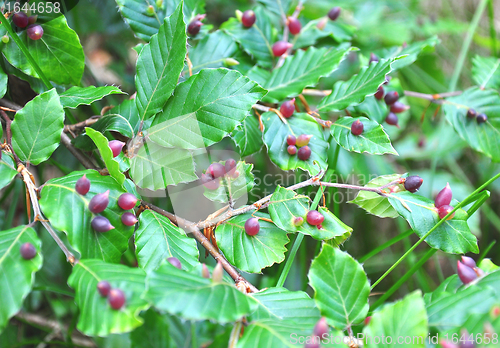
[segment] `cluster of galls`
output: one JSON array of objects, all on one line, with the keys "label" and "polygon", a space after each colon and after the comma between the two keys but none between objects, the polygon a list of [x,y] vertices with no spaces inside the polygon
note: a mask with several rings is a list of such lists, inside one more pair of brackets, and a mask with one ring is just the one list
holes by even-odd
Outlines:
[{"label": "cluster of galls", "polygon": [[109,305],[114,309],[117,310],[121,309],[125,303],[126,300],[124,292],[118,288],[112,288],[109,282],[105,280],[100,280],[97,285],[97,289],[102,297],[107,297]]},{"label": "cluster of galls", "polygon": [[[324,220],[324,216],[318,211],[316,210],[312,210],[308,212],[306,216],[306,220],[310,225],[315,226],[319,229],[323,229],[323,228],[322,224]],[[293,218],[293,222],[294,226],[298,227],[302,225],[304,221],[303,217],[298,216],[300,217],[295,217]]]},{"label": "cluster of galls", "polygon": [[[248,10],[242,13],[240,11],[236,11],[236,17],[241,21],[242,25],[246,28],[250,28],[253,26],[257,19],[254,11]],[[283,55],[289,49],[294,45],[286,41],[278,41],[272,45],[272,52],[275,57],[279,57]],[[286,20],[286,24],[289,30],[292,35],[298,35],[301,31],[302,26],[300,21],[296,17],[290,16]],[[341,11],[340,7],[333,7],[328,13],[328,18],[334,22],[339,16]],[[323,27],[326,24],[322,24]]]},{"label": "cluster of galls", "polygon": [[[399,95],[397,91],[392,91],[385,93],[383,86],[382,85],[378,87],[377,91],[374,95],[376,99],[380,100],[384,99],[385,102],[389,108],[390,111],[386,117],[385,121],[387,124],[396,126],[399,128],[398,122],[398,118],[397,114],[401,113],[409,109],[410,107],[398,101]],[[370,58],[370,63],[373,61],[378,61],[378,57],[374,60],[376,56]],[[384,84],[388,83],[388,79],[386,77],[386,81]]]},{"label": "cluster of galls", "polygon": [[465,284],[467,284],[484,275],[484,272],[479,268],[477,266],[474,260],[470,257],[462,256],[461,259],[463,261],[457,260],[457,274],[462,282]]},{"label": "cluster of galls", "polygon": [[[42,38],[44,32],[42,26],[38,24],[35,24],[38,16],[36,15],[28,17],[26,13],[21,11],[19,12],[15,12],[12,16],[12,20],[15,25],[20,28],[23,29],[27,27],[26,32],[28,37],[32,40],[38,40]],[[3,39],[2,42],[6,43]]]},{"label": "cluster of galls", "polygon": [[[93,214],[98,214],[104,211],[107,207],[109,203],[109,197],[110,189],[105,192],[96,195],[89,201],[89,209]],[[98,215],[92,219],[91,226],[96,232],[101,232],[103,233],[115,228],[106,217]],[[125,210],[130,210],[134,208],[137,202],[137,198],[131,193],[123,193],[118,199],[118,206]],[[90,187],[90,181],[85,175],[76,181],[75,188],[76,192],[82,195],[86,195],[89,191]],[[122,213],[121,219],[122,223],[127,226],[132,226],[136,224],[138,220],[134,214],[129,212]]]},{"label": "cluster of galls", "polygon": [[[450,205],[452,197],[452,191],[448,182],[447,184],[438,194],[435,199],[435,204],[434,202],[435,207],[440,219],[443,219],[447,214],[453,210],[453,207],[451,206]],[[455,214],[453,212],[453,214],[449,216],[447,220],[449,220],[453,218]]]},{"label": "cluster of galls", "polygon": [[215,190],[219,188],[220,184],[220,178],[224,177],[229,178],[236,179],[241,174],[236,169],[237,162],[231,158],[227,160],[224,165],[217,163],[213,163],[207,168],[206,172],[201,174],[200,180],[205,187],[210,190]]},{"label": "cluster of galls", "polygon": [[477,124],[481,124],[487,122],[488,118],[484,113],[480,113],[478,114],[474,109],[470,108],[467,111],[467,118],[472,119],[470,120],[476,119]]},{"label": "cluster of galls", "polygon": [[[287,146],[288,144],[287,151],[292,156],[296,154],[299,159],[305,161],[309,159],[311,154],[311,150],[308,144],[312,136],[312,135],[301,134],[297,138],[293,135],[288,135],[287,139]],[[297,152],[297,147],[299,148]]]}]

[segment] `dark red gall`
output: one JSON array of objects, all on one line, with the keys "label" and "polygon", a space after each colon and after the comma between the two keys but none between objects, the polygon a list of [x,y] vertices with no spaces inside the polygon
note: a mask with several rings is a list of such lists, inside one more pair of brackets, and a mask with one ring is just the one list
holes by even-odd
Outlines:
[{"label": "dark red gall", "polygon": [[31,260],[32,259],[36,256],[37,252],[36,248],[31,243],[27,242],[23,244],[22,244],[20,248],[20,252],[23,259],[27,260]]},{"label": "dark red gall", "polygon": [[441,206],[448,205],[451,203],[452,197],[452,191],[448,182],[447,184],[437,195],[435,199],[435,205],[438,209]]},{"label": "dark red gall", "polygon": [[374,95],[376,99],[381,100],[384,98],[384,91],[383,86],[379,86],[376,93]]},{"label": "dark red gall", "polygon": [[129,212],[126,212],[122,214],[121,219],[122,223],[127,226],[134,226],[137,222],[138,220],[134,214]]},{"label": "dark red gall", "polygon": [[85,174],[80,178],[78,179],[75,185],[75,191],[81,195],[85,195],[89,191],[90,187],[90,183],[89,179],[86,178],[86,174]]},{"label": "dark red gall", "polygon": [[110,305],[113,309],[118,310],[122,308],[126,301],[124,292],[120,289],[114,288],[116,289],[111,289],[108,295],[108,301]]},{"label": "dark red gall", "polygon": [[398,117],[395,113],[391,112],[387,115],[385,121],[387,124],[397,126],[399,129],[398,121],[399,121]]},{"label": "dark red gall", "polygon": [[288,22],[288,27],[291,34],[296,35],[300,33],[301,29],[301,23],[297,18],[293,17],[288,17],[287,24]]},{"label": "dark red gall", "polygon": [[363,124],[360,120],[357,120],[353,122],[351,126],[351,133],[356,136],[358,136],[362,134],[364,129],[364,125]]},{"label": "dark red gall", "polygon": [[106,218],[102,216],[97,216],[92,219],[91,223],[91,227],[97,232],[105,233],[115,228],[115,227],[111,225],[110,221]]},{"label": "dark red gall", "polygon": [[117,157],[120,154],[125,143],[118,140],[112,140],[109,142],[109,146],[112,151],[113,157]]},{"label": "dark red gall", "polygon": [[250,236],[254,236],[257,235],[260,229],[260,225],[258,219],[254,217],[252,217],[247,220],[244,225],[245,232]]},{"label": "dark red gall", "polygon": [[252,27],[256,20],[256,16],[253,10],[248,10],[244,12],[241,19],[243,26],[246,26],[244,27],[248,28]]},{"label": "dark red gall", "polygon": [[384,100],[387,105],[391,105],[395,103],[399,99],[399,95],[397,91],[390,91],[385,95]]},{"label": "dark red gall", "polygon": [[28,27],[26,31],[28,37],[32,40],[37,40],[41,39],[44,33],[44,31],[41,25],[37,24],[33,24],[29,26]]},{"label": "dark red gall", "polygon": [[414,193],[418,191],[418,190],[421,186],[423,182],[423,179],[420,177],[416,175],[412,176],[410,176],[405,179],[404,186],[406,190],[412,193]]},{"label": "dark red gall", "polygon": [[104,280],[100,280],[97,285],[97,289],[101,296],[103,297],[107,297],[111,289],[111,286],[109,282]]},{"label": "dark red gall", "polygon": [[299,149],[297,153],[299,159],[305,161],[309,159],[311,155],[311,151],[310,147],[306,145],[300,148]]},{"label": "dark red gall", "polygon": [[191,21],[189,24],[187,30],[189,35],[190,34],[192,36],[196,36],[199,32],[203,24],[201,21],[194,19],[196,20]]},{"label": "dark red gall", "polygon": [[296,137],[293,135],[288,135],[286,141],[287,139],[287,144],[290,145],[296,145]]},{"label": "dark red gall", "polygon": [[125,210],[129,210],[134,208],[138,200],[136,196],[130,193],[124,193],[119,196],[118,201],[118,206],[123,209]]},{"label": "dark red gall", "polygon": [[328,13],[328,18],[329,16],[330,20],[335,21],[339,16],[341,12],[341,8],[339,7],[333,7]]},{"label": "dark red gall", "polygon": [[29,22],[29,20],[27,14],[23,12],[15,12],[12,16],[13,23],[18,27],[20,28],[24,28],[28,26]]},{"label": "dark red gall", "polygon": [[275,43],[274,43],[272,47],[272,51],[274,56],[277,57],[279,57],[283,55],[287,50],[293,46],[292,44],[285,41],[279,41]]},{"label": "dark red gall", "polygon": [[315,226],[320,224],[324,221],[324,217],[321,213],[316,210],[313,210],[309,211],[306,218],[308,223]]},{"label": "dark red gall", "polygon": [[457,273],[460,279],[464,284],[468,284],[474,280],[478,277],[475,271],[471,268],[459,261],[457,261]]},{"label": "dark red gall", "polygon": [[104,193],[101,193],[96,195],[90,200],[89,205],[89,210],[93,213],[95,214],[100,213],[105,210],[109,203],[109,196],[110,190],[108,190]]},{"label": "dark red gall", "polygon": [[287,148],[287,152],[291,155],[293,156],[294,155],[297,153],[297,149],[296,146],[292,145],[289,145]]}]

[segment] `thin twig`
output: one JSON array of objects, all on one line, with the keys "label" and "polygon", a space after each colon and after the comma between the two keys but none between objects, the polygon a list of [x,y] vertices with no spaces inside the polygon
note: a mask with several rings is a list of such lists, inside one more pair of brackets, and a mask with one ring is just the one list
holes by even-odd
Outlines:
[{"label": "thin twig", "polygon": [[[62,331],[66,332],[68,331],[67,327],[62,327],[57,320],[53,320],[47,319],[40,315],[32,313],[21,312],[20,312],[15,315],[15,318],[20,321],[28,323],[28,324],[52,330],[55,332],[60,333],[56,336],[63,338]],[[98,346],[89,338],[77,331],[73,331],[73,336],[72,334],[71,341],[77,346],[93,348]]]},{"label": "thin twig", "polygon": [[464,92],[458,91],[442,93],[438,94],[426,94],[417,92],[409,91],[404,91],[404,95],[406,96],[419,98],[424,99],[436,104],[441,104],[446,103],[446,100],[442,99],[445,98],[460,95]]},{"label": "thin twig", "polygon": [[9,100],[3,98],[1,99],[0,100],[0,104],[4,105],[4,106],[17,111],[18,109],[19,111],[22,107],[19,105]]},{"label": "thin twig", "polygon": [[324,97],[331,94],[332,92],[332,90],[327,90],[309,89],[304,89],[302,92],[303,95],[316,96],[320,97]]},{"label": "thin twig", "polygon": [[69,125],[65,125],[64,128],[64,132],[68,133],[80,131],[84,129],[84,128],[92,125],[98,121],[101,117],[100,115],[95,115],[81,122],[75,124]]},{"label": "thin twig", "polygon": [[75,148],[71,142],[71,139],[63,132],[61,135],[61,141],[66,147],[82,164],[85,168],[90,169],[98,169],[82,152]]},{"label": "thin twig", "polygon": [[4,111],[0,109],[0,113],[4,119],[6,123],[6,140],[10,150],[16,162],[17,166],[22,165],[21,161],[15,152],[12,145],[12,138],[11,125],[12,121],[9,117]]}]

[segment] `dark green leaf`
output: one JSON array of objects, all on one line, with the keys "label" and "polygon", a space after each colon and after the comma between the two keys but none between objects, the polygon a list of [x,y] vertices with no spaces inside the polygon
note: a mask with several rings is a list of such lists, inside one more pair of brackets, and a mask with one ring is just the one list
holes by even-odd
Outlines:
[{"label": "dark green leaf", "polygon": [[242,47],[245,51],[257,60],[257,64],[265,68],[271,68],[273,60],[272,47],[275,40],[275,35],[273,35],[273,29],[270,17],[262,6],[254,9],[256,17],[256,23],[250,28],[245,28],[240,21],[235,18],[231,18],[220,27],[235,39]]},{"label": "dark green leaf", "polygon": [[[363,117],[356,118],[348,117],[341,117],[331,127],[331,132],[336,142],[344,148],[349,151],[360,153],[364,153],[364,152],[377,155],[386,154],[386,153],[390,154],[399,155],[393,147],[388,136],[381,125],[376,122]],[[362,135],[353,135],[351,132],[351,124],[357,120],[359,120],[363,123],[364,129]]]},{"label": "dark green leaf", "polygon": [[291,0],[258,0],[258,2],[262,4],[266,8],[275,14],[281,17],[285,16],[285,17],[289,14],[289,10],[292,2]]},{"label": "dark green leaf", "polygon": [[[467,224],[468,215],[464,210],[458,209],[452,219],[446,221],[434,231],[425,241],[433,248],[441,250],[448,253],[463,254],[470,252],[479,253],[476,237],[471,233]],[[433,201],[424,197],[406,191],[389,195],[389,201],[399,214],[407,220],[413,230],[419,237],[423,236],[440,220]]]},{"label": "dark green leaf", "polygon": [[[126,99],[122,103],[115,107],[110,110],[106,115],[117,115],[126,119],[133,129],[133,133],[137,133],[140,125],[140,120],[137,108],[135,104],[135,100]],[[144,124],[144,128],[150,127],[147,121]],[[123,133],[122,134],[127,136],[127,134]]]},{"label": "dark green leaf", "polygon": [[[130,268],[123,265],[107,263],[101,260],[85,259],[78,262],[74,267],[68,283],[76,292],[75,300],[80,311],[77,328],[84,334],[92,336],[106,336],[110,334],[128,332],[143,324],[143,319],[138,316],[139,312],[146,309],[150,306],[141,296],[145,289],[145,274],[143,270],[138,268]],[[109,282],[112,288],[121,289],[125,294],[126,302],[120,310],[113,309],[108,303],[107,298],[100,295],[97,289],[97,283],[103,279]]]},{"label": "dark green leaf", "polygon": [[329,111],[340,111],[345,109],[350,106],[358,104],[364,101],[365,97],[369,95],[373,95],[381,84],[385,81],[385,76],[392,71],[391,65],[394,61],[392,58],[387,60],[380,60],[379,62],[370,64],[370,66],[363,68],[359,73],[347,81],[338,81],[333,87],[332,93],[324,98],[323,98],[318,107],[318,111],[322,112]]},{"label": "dark green leaf", "polygon": [[398,342],[396,338],[413,338],[409,344],[406,339],[404,346],[414,348],[424,348],[428,333],[427,313],[423,299],[420,291],[414,291],[403,299],[392,304],[386,306],[372,315],[369,323],[363,330],[364,335],[371,338],[380,337],[390,337],[394,340],[389,343],[389,340],[371,340],[365,341],[367,347],[382,348],[396,347]]},{"label": "dark green leaf", "polygon": [[233,285],[224,282],[213,283],[211,279],[202,278],[201,275],[195,275],[179,269],[166,262],[157,270],[147,275],[147,290],[143,297],[152,303],[157,308],[189,320],[213,320],[220,323],[234,322],[251,313],[256,309],[257,303],[251,296],[243,294]]},{"label": "dark green leaf", "polygon": [[[124,211],[117,204],[118,197],[126,191],[111,176],[101,176],[96,170],[87,170],[85,171],[75,171],[66,176],[49,180],[45,183],[41,192],[40,206],[44,215],[49,219],[53,227],[67,233],[69,242],[73,248],[79,252],[83,258],[97,258],[109,262],[119,262],[122,254],[128,247],[128,241],[135,228],[126,226],[121,221],[121,216]],[[95,232],[91,227],[91,220],[96,216],[88,210],[88,203],[95,194],[102,193],[109,189],[109,206],[99,215],[106,217],[115,228],[105,233]],[[75,182],[85,174],[91,183],[90,190],[84,197],[75,191]]]},{"label": "dark green leaf", "polygon": [[160,145],[169,147],[174,146],[189,149],[201,148],[220,141],[231,132],[243,121],[251,107],[265,94],[265,90],[252,81],[243,76],[239,72],[225,69],[206,69],[191,77],[186,81],[178,85],[173,96],[169,99],[162,112],[155,117],[153,125],[148,131],[149,138]]},{"label": "dark green leaf", "polygon": [[[259,220],[260,229],[257,235],[253,236],[247,235],[244,228],[245,222],[253,216],[250,214],[242,214],[232,218],[217,227],[216,232],[217,243],[226,258],[230,263],[243,271],[251,273],[259,273],[263,268],[268,267],[276,263],[280,263],[286,258],[284,254],[286,250],[285,246],[289,241],[287,233],[268,221]],[[269,218],[268,214],[255,214],[259,217]]]},{"label": "dark green leaf", "polygon": [[125,176],[120,169],[119,164],[114,158],[112,151],[109,145],[108,139],[101,133],[91,128],[87,127],[85,129],[86,135],[90,137],[94,142],[98,149],[105,163],[111,177],[115,179],[122,186],[125,180]]},{"label": "dark green leaf", "polygon": [[[42,266],[41,245],[36,233],[31,227],[25,226],[20,226],[0,232],[0,275],[0,291],[2,295],[2,304],[0,307],[0,332],[5,327],[11,317],[13,316],[21,309],[23,301],[30,292],[34,281],[34,273],[38,271]],[[37,250],[37,254],[32,260],[26,260],[22,258],[20,251],[20,246],[27,242],[31,243]]]},{"label": "dark green leaf", "polygon": [[187,236],[185,232],[179,227],[175,226],[170,220],[153,211],[147,210],[142,212],[139,218],[139,226],[135,236],[136,253],[139,265],[142,268],[147,272],[156,269],[167,257],[175,257],[179,259],[184,269],[189,270],[195,265],[199,263],[198,258],[199,255],[195,240]]},{"label": "dark green leaf", "polygon": [[234,131],[230,134],[235,143],[238,147],[241,158],[248,156],[257,152],[261,149],[263,145],[262,134],[258,120],[255,116],[251,115],[246,117],[242,123],[236,127]]},{"label": "dark green leaf", "polygon": [[[265,127],[264,136],[264,143],[266,144],[271,161],[283,170],[291,170],[299,168],[306,170],[312,175],[319,173],[320,169],[326,170],[327,166],[327,155],[328,143],[324,140],[322,128],[313,117],[305,113],[295,113],[292,117],[288,119],[286,125],[274,112],[267,112],[262,115],[262,121]],[[309,159],[305,161],[299,159],[297,154],[292,156],[287,151],[287,146],[286,137],[291,134],[297,137],[302,134],[308,134],[312,136],[308,145],[311,150],[311,155]],[[312,163],[316,160],[317,164]]]},{"label": "dark green leaf", "polygon": [[64,92],[65,93],[60,94],[60,101],[63,107],[68,108],[76,108],[81,105],[89,105],[96,101],[101,99],[109,95],[116,94],[125,94],[118,87],[112,86],[101,87],[89,86],[84,88],[76,86],[74,86]]},{"label": "dark green leaf", "polygon": [[[482,90],[476,87],[472,87],[467,90],[461,95],[447,99],[448,102],[443,105],[443,109],[446,115],[447,120],[451,123],[457,132],[473,149],[482,153],[496,161],[500,161],[500,98],[498,92],[491,90]],[[478,124],[475,119],[466,118],[467,108],[472,108],[479,113],[485,113],[489,120],[483,124]]]},{"label": "dark green leaf", "polygon": [[[84,69],[84,53],[78,37],[75,31],[68,27],[65,17],[62,15],[41,24],[44,31],[43,37],[38,40],[32,40],[27,37],[26,30],[19,31],[18,35],[25,45],[46,77],[50,80],[58,84],[66,85],[70,84],[79,85]],[[11,64],[26,74],[35,77],[39,77],[25,56],[19,49],[12,39],[7,45],[5,45],[2,51],[9,62]]]},{"label": "dark green leaf", "polygon": [[313,46],[321,39],[329,37],[338,42],[351,41],[352,37],[356,30],[355,26],[328,20],[325,26],[322,30],[317,27],[319,23],[323,21],[325,17],[315,20],[309,21],[304,25],[299,35],[295,36],[292,42],[295,49]]},{"label": "dark green leaf", "polygon": [[394,70],[400,69],[406,66],[410,65],[416,61],[420,54],[425,53],[429,53],[433,52],[436,45],[440,43],[440,39],[436,36],[435,36],[423,41],[418,41],[410,44],[403,48],[402,46],[398,46],[385,50],[380,56],[387,59],[405,56],[399,59],[394,62],[390,67]]},{"label": "dark green leaf", "polygon": [[299,50],[292,56],[288,56],[282,66],[272,71],[271,75],[264,86],[269,92],[264,99],[265,101],[278,103],[286,98],[301,94],[304,88],[314,86],[318,83],[321,77],[330,75],[333,71],[337,69],[340,63],[345,57],[350,50],[348,49],[328,49],[324,48],[316,49],[313,46],[306,51]]},{"label": "dark green leaf", "polygon": [[136,87],[137,91],[137,95],[135,99],[141,121],[149,118],[161,111],[166,102],[170,97],[176,86],[181,72],[183,71],[185,57],[187,50],[186,46],[187,40],[186,31],[186,26],[183,20],[182,5],[182,1],[173,14],[168,18],[164,22],[160,27],[158,33],[152,36],[150,41],[140,52],[137,62]]},{"label": "dark green leaf", "polygon": [[348,254],[327,244],[323,244],[322,252],[313,260],[308,274],[311,287],[315,290],[314,298],[319,309],[322,315],[326,317],[329,324],[338,329],[343,329],[347,327],[361,323],[365,319],[369,309],[368,298],[370,292],[370,288],[368,280],[362,266]]},{"label": "dark green leaf", "polygon": [[3,70],[4,69],[0,69],[0,96],[2,99],[7,90],[8,76]]},{"label": "dark green leaf", "polygon": [[12,126],[12,144],[16,153],[21,160],[36,165],[48,159],[57,148],[64,128],[64,111],[59,101],[59,96],[54,88],[49,91],[41,94],[36,97],[25,105],[21,110],[16,113]]},{"label": "dark green leaf", "polygon": [[218,68],[224,66],[224,60],[227,58],[235,58],[238,48],[233,39],[223,31],[218,30],[204,37],[195,47],[190,48],[189,53],[189,57],[193,66],[192,69],[194,75],[202,69],[209,68]]}]

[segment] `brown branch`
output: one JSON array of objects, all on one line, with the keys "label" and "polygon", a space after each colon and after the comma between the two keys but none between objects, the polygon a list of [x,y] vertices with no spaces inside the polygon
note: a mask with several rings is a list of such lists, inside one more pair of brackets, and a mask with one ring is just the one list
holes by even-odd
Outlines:
[{"label": "brown branch", "polygon": [[19,105],[9,100],[5,99],[1,98],[3,99],[0,99],[0,104],[2,104],[4,106],[17,111],[18,109],[19,111],[22,107]]},{"label": "brown branch", "polygon": [[75,124],[67,125],[64,126],[64,132],[67,133],[75,132],[83,130],[86,127],[90,126],[98,121],[101,117],[100,115],[95,115],[81,122]]},{"label": "brown branch", "polygon": [[[34,326],[41,327],[52,330],[58,334],[55,336],[64,339],[63,331],[68,333],[68,328],[62,326],[55,320],[47,319],[40,315],[32,313],[27,313],[22,311],[15,315],[16,319]],[[77,331],[73,331],[72,335],[71,340],[77,346],[93,348],[98,346],[89,338]]]},{"label": "brown branch", "polygon": [[308,89],[304,89],[302,92],[303,95],[316,96],[320,97],[324,97],[330,95],[332,92],[332,90],[326,90]]},{"label": "brown branch", "polygon": [[460,95],[464,92],[460,91],[457,91],[444,93],[436,94],[426,94],[417,92],[409,91],[404,91],[404,95],[406,96],[419,98],[424,99],[436,104],[441,104],[446,103],[446,100],[442,99],[445,98]]},{"label": "brown branch", "polygon": [[16,162],[16,164],[18,167],[23,164],[15,152],[12,145],[12,138],[11,125],[12,121],[9,117],[4,111],[0,109],[0,113],[4,119],[6,123],[6,138],[7,144],[9,147],[9,149],[13,156]]},{"label": "brown branch", "polygon": [[71,139],[63,132],[61,135],[61,141],[66,147],[82,164],[85,168],[90,169],[98,169],[82,152],[75,148],[71,142]]}]

